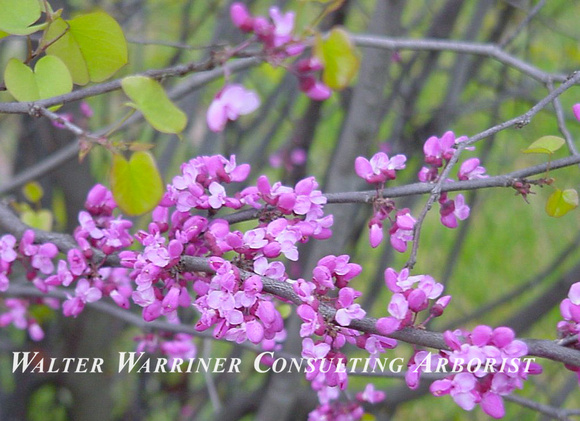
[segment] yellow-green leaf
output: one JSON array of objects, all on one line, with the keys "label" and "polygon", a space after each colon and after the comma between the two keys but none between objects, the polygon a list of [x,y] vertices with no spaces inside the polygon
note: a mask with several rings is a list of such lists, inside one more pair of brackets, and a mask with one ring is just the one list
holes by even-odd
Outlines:
[{"label": "yellow-green leaf", "polygon": [[564,145],[565,141],[563,138],[557,136],[547,135],[549,136],[544,136],[538,139],[528,146],[526,149],[522,150],[523,153],[531,153],[548,154],[550,155],[559,149]]},{"label": "yellow-green leaf", "polygon": [[578,198],[578,194],[576,190],[572,189],[567,189],[563,191],[559,189],[555,189],[557,190],[551,194],[546,204],[546,213],[550,216],[555,217],[559,217],[563,216],[569,212],[577,207],[579,202]]},{"label": "yellow-green leaf", "polygon": [[1,39],[9,35],[8,33],[0,30],[0,39]]},{"label": "yellow-green leaf", "polygon": [[52,214],[48,209],[44,209],[37,211],[31,209],[27,209],[20,216],[21,221],[30,226],[39,229],[47,231],[52,231],[53,218]]},{"label": "yellow-green leaf", "polygon": [[324,67],[322,78],[323,82],[333,90],[341,90],[348,86],[358,72],[360,61],[354,45],[351,41],[348,34],[345,30],[338,28],[333,28],[327,38],[323,40],[319,35],[316,39],[315,46],[315,56],[323,63]]},{"label": "yellow-green leaf", "polygon": [[45,38],[47,43],[59,38],[46,49],[47,54],[59,57],[68,67],[75,84],[84,85],[90,82],[101,82],[107,79],[128,62],[127,42],[120,26],[112,17],[103,12],[96,12],[76,17],[68,22],[60,18],[55,20],[51,25]]},{"label": "yellow-green leaf", "polygon": [[36,203],[40,201],[44,194],[43,190],[41,186],[38,182],[33,181],[28,183],[23,187],[22,191],[25,197],[28,201],[32,203]]},{"label": "yellow-green leaf", "polygon": [[143,76],[132,76],[122,79],[122,87],[126,95],[134,102],[130,105],[142,112],[145,118],[156,130],[166,133],[180,133],[185,127],[187,123],[187,117],[168,97],[164,89],[160,83],[153,79]]},{"label": "yellow-green leaf", "polygon": [[45,28],[47,23],[30,26],[40,18],[41,14],[41,8],[38,0],[0,0],[0,31],[16,35],[28,35]]},{"label": "yellow-green leaf", "polygon": [[59,58],[51,56],[45,56],[38,61],[35,66],[34,72],[26,65],[15,58],[10,59],[5,69],[4,78],[7,89],[15,99],[22,102],[33,101],[44,99],[68,93],[72,91],[73,83],[69,72],[66,66]]},{"label": "yellow-green leaf", "polygon": [[111,189],[116,202],[123,212],[129,215],[138,215],[149,211],[156,207],[161,199],[164,192],[162,180],[153,157],[149,152],[140,151],[133,153],[129,161],[119,154],[113,155],[113,162],[111,170]]}]

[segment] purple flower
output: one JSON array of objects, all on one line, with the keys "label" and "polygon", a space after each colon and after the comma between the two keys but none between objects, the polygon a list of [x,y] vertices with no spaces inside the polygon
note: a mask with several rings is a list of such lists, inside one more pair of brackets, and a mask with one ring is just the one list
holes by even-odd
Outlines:
[{"label": "purple flower", "polygon": [[580,103],[577,103],[572,107],[573,113],[575,117],[579,122],[580,120]]},{"label": "purple flower", "polygon": [[363,392],[357,393],[356,398],[363,402],[368,402],[374,404],[382,401],[385,399],[386,395],[384,392],[375,390],[374,384],[370,383],[366,385],[366,386]]},{"label": "purple flower", "polygon": [[101,290],[95,287],[91,287],[89,281],[83,278],[78,281],[75,291],[75,297],[68,295],[68,299],[63,304],[63,314],[68,317],[70,316],[77,317],[82,311],[86,303],[94,302],[100,300],[102,296]]},{"label": "purple flower", "polygon": [[239,2],[236,2],[231,5],[230,10],[230,15],[231,19],[235,26],[244,32],[253,32],[253,20],[249,12],[244,4]]},{"label": "purple flower", "polygon": [[236,120],[239,116],[248,114],[256,110],[260,104],[259,98],[255,92],[247,90],[241,85],[237,84],[231,84],[225,86],[216,96],[210,106],[207,113],[207,122],[210,129],[215,132],[223,131],[228,120]]},{"label": "purple flower", "polygon": [[404,209],[397,212],[396,220],[389,231],[390,235],[390,242],[394,249],[400,252],[405,252],[407,248],[407,242],[412,241],[413,239],[413,230],[416,220],[411,215],[408,209]]},{"label": "purple flower", "polygon": [[449,160],[453,155],[455,151],[454,145],[466,139],[462,137],[455,139],[455,135],[452,131],[448,131],[440,138],[433,136],[427,139],[424,145],[425,162],[434,166],[435,167],[441,167],[443,164],[443,160]]},{"label": "purple flower", "polygon": [[369,239],[371,247],[375,248],[379,246],[383,239],[383,233],[382,224],[378,219],[372,218],[369,223]]},{"label": "purple flower", "polygon": [[302,357],[306,358],[321,359],[325,357],[329,352],[331,348],[329,344],[323,343],[319,343],[315,345],[311,338],[305,338],[302,342],[302,354],[301,352]]},{"label": "purple flower", "polygon": [[[71,249],[67,254],[68,263],[70,267],[70,271],[73,275],[78,276],[82,275],[87,267],[86,261],[84,256],[80,250],[76,249]],[[60,263],[59,268],[60,270]]]},{"label": "purple flower", "polygon": [[486,178],[489,176],[485,175],[486,170],[484,167],[480,166],[480,162],[478,158],[471,158],[463,162],[458,173],[458,180],[468,180]]},{"label": "purple flower", "polygon": [[14,248],[16,241],[15,237],[10,234],[6,234],[0,238],[0,258],[3,262],[10,263],[14,261],[17,256],[16,252]]},{"label": "purple flower", "polygon": [[52,260],[58,253],[58,249],[54,244],[50,243],[46,243],[39,246],[36,254],[32,256],[31,265],[35,268],[39,270],[44,274],[51,274],[54,269],[54,265]]},{"label": "purple flower", "polygon": [[369,183],[383,183],[387,180],[392,180],[396,178],[395,170],[401,170],[405,168],[406,157],[403,155],[396,155],[389,159],[388,155],[382,152],[377,152],[370,160],[370,161],[363,157],[357,157],[355,161],[355,171],[359,177],[363,178]]},{"label": "purple flower", "polygon": [[458,225],[458,220],[464,220],[468,218],[470,213],[470,208],[465,204],[464,195],[458,194],[454,200],[446,200],[442,203],[440,211],[441,217],[441,223],[445,226],[449,228],[456,228]]}]

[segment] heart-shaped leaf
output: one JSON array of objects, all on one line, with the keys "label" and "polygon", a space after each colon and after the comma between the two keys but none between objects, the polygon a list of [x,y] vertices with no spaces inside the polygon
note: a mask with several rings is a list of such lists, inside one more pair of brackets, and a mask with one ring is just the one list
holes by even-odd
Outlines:
[{"label": "heart-shaped leaf", "polygon": [[55,20],[51,25],[45,38],[48,44],[58,38],[56,42],[52,43],[46,50],[47,54],[59,57],[68,67],[74,82],[79,85],[86,85],[89,81],[96,82],[101,82],[107,79],[128,62],[126,39],[119,24],[110,16],[102,11],[83,15],[66,22],[60,18]]},{"label": "heart-shaped leaf", "polygon": [[38,211],[35,211],[31,209],[26,209],[20,216],[21,221],[30,226],[41,230],[50,231],[52,228],[53,220],[53,216],[51,212],[46,209],[42,209]]},{"label": "heart-shaped leaf", "polygon": [[578,198],[578,194],[576,190],[572,189],[567,189],[563,191],[559,189],[555,189],[557,190],[551,194],[546,204],[546,213],[550,216],[555,217],[559,217],[563,216],[569,212],[577,207],[579,202]]},{"label": "heart-shaped leaf", "polygon": [[360,61],[354,45],[351,41],[349,35],[345,30],[338,28],[333,28],[327,38],[323,40],[319,35],[316,39],[315,46],[315,56],[323,63],[324,67],[322,78],[323,82],[329,87],[334,90],[341,90],[348,86],[357,73],[360,65]]},{"label": "heart-shaped leaf", "polygon": [[145,118],[156,130],[166,133],[180,133],[185,127],[187,123],[187,117],[168,97],[164,89],[160,83],[153,79],[143,76],[132,76],[122,79],[122,87],[127,96],[134,102],[130,105],[142,112]]},{"label": "heart-shaped leaf", "polygon": [[[28,35],[45,28],[47,23],[30,26],[40,18],[41,14],[41,8],[38,0],[0,0],[0,32],[4,32],[16,35]],[[3,36],[0,33],[0,38]]]},{"label": "heart-shaped leaf", "polygon": [[119,207],[128,215],[139,215],[149,211],[156,207],[162,197],[164,192],[162,180],[153,157],[149,152],[140,151],[133,153],[129,161],[119,154],[113,155],[113,162],[111,172],[111,187],[114,198]]},{"label": "heart-shaped leaf", "polygon": [[66,66],[59,58],[51,56],[45,56],[38,61],[35,66],[34,72],[26,65],[15,58],[10,59],[5,69],[4,78],[7,90],[13,95],[15,99],[22,102],[33,101],[44,99],[68,93],[72,91],[73,83],[69,72]]},{"label": "heart-shaped leaf", "polygon": [[548,136],[544,136],[538,139],[528,146],[526,149],[522,150],[523,153],[532,153],[547,154],[551,155],[565,144],[565,140],[560,137],[549,135]]}]

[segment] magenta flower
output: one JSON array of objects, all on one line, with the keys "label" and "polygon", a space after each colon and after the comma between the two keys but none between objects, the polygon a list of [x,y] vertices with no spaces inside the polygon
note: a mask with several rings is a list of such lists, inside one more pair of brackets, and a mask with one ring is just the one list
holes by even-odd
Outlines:
[{"label": "magenta flower", "polygon": [[387,180],[392,180],[396,178],[395,170],[401,170],[405,168],[406,157],[403,155],[396,155],[389,159],[388,155],[382,152],[377,152],[370,160],[370,161],[363,157],[357,157],[355,161],[355,171],[357,175],[364,179],[369,183],[383,183]]},{"label": "magenta flower", "polygon": [[305,338],[302,342],[302,351],[301,355],[305,358],[322,359],[328,354],[331,349],[330,345],[324,343],[320,343],[315,345],[311,338]]},{"label": "magenta flower", "polygon": [[58,253],[58,249],[54,244],[50,243],[46,243],[39,246],[36,254],[32,258],[31,264],[35,268],[39,270],[44,274],[51,274],[54,269],[54,265],[52,260]]},{"label": "magenta flower", "polygon": [[572,107],[573,113],[575,117],[579,122],[580,120],[580,103],[577,103]]},{"label": "magenta flower", "polygon": [[466,137],[455,138],[455,134],[451,131],[448,131],[440,138],[433,136],[427,139],[424,145],[425,162],[434,166],[435,167],[441,167],[443,164],[443,160],[449,160],[453,155],[455,151],[454,146],[464,140]]},{"label": "magenta flower", "polygon": [[207,112],[207,122],[210,129],[215,132],[223,131],[228,120],[236,120],[239,116],[248,114],[256,110],[260,104],[259,98],[254,91],[246,90],[242,85],[236,84],[231,84],[225,86],[215,97]]},{"label": "magenta flower", "polygon": [[299,89],[303,92],[310,98],[316,101],[323,101],[329,98],[332,94],[332,90],[325,84],[321,81],[315,78],[314,76],[308,75],[299,78]]},{"label": "magenta flower", "polygon": [[406,251],[408,242],[413,240],[413,229],[416,221],[410,214],[408,209],[403,209],[398,212],[394,223],[389,231],[390,235],[390,242],[394,249],[402,253]]},{"label": "magenta flower", "polygon": [[374,248],[378,247],[381,243],[383,239],[383,234],[382,223],[374,217],[369,223],[369,239],[371,247]]},{"label": "magenta flower", "polygon": [[375,390],[374,384],[370,383],[366,385],[366,386],[363,392],[357,393],[356,398],[361,401],[366,402],[373,404],[380,402],[384,400],[386,396],[385,392]]},{"label": "magenta flower", "polygon": [[440,211],[441,217],[441,223],[445,226],[449,228],[456,228],[458,225],[458,220],[464,220],[468,218],[470,213],[470,208],[465,204],[464,195],[458,194],[454,200],[446,200],[442,203]]},{"label": "magenta flower", "polygon": [[231,5],[230,10],[230,15],[231,19],[235,26],[244,32],[252,32],[254,24],[253,23],[253,19],[244,3],[236,2]]},{"label": "magenta flower", "polygon": [[458,175],[458,180],[470,180],[475,179],[486,178],[489,176],[485,175],[486,170],[484,167],[480,166],[480,162],[478,158],[471,158],[463,162],[459,170]]},{"label": "magenta flower", "polygon": [[11,263],[16,259],[17,255],[14,249],[16,242],[15,237],[10,234],[6,234],[0,238],[0,260],[1,260],[7,263]]},{"label": "magenta flower", "polygon": [[94,302],[100,300],[102,296],[102,291],[95,287],[91,287],[89,281],[83,278],[78,281],[75,291],[75,297],[68,295],[68,299],[63,304],[63,314],[68,317],[71,316],[75,317],[79,315],[84,308],[86,303]]}]

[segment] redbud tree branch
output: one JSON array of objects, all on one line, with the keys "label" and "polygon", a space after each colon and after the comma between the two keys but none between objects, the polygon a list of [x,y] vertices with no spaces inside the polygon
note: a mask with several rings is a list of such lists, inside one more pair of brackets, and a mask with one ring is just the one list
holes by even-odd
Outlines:
[{"label": "redbud tree branch", "polygon": [[[573,365],[580,366],[580,351],[562,346],[555,341],[532,339],[524,339],[528,346],[530,355],[549,359]],[[448,349],[441,333],[407,327],[388,336],[396,339],[411,344],[438,349]],[[299,305],[303,302],[293,290],[290,284],[262,276],[263,291],[284,300]],[[74,239],[70,235],[50,232],[34,229],[36,241],[43,243],[52,242],[64,253],[76,246]],[[0,204],[0,227],[18,237],[22,235],[24,231],[30,228],[16,217],[5,204]],[[208,258],[185,256],[181,260],[182,267],[187,271],[196,272],[203,272],[210,274],[214,272],[209,263]],[[349,327],[365,333],[382,334],[376,330],[376,318],[365,318],[360,320],[353,320]],[[120,258],[115,254],[106,257],[96,249],[94,261],[100,261],[104,259],[106,264],[112,266],[119,266]],[[319,310],[328,323],[333,323],[336,310],[328,305],[321,303]],[[240,270],[242,277],[246,278],[254,273]]]},{"label": "redbud tree branch", "polygon": [[461,154],[465,148],[479,141],[506,129],[514,126],[520,128],[528,124],[535,115],[553,101],[564,92],[569,89],[580,81],[580,72],[577,72],[568,79],[557,88],[553,90],[545,97],[524,114],[492,127],[473,136],[461,143],[445,167],[431,191],[431,194],[419,215],[413,231],[413,244],[411,253],[406,265],[406,267],[412,268],[416,262],[422,225],[429,211],[442,192],[442,187],[446,182],[452,169],[457,163]]}]

